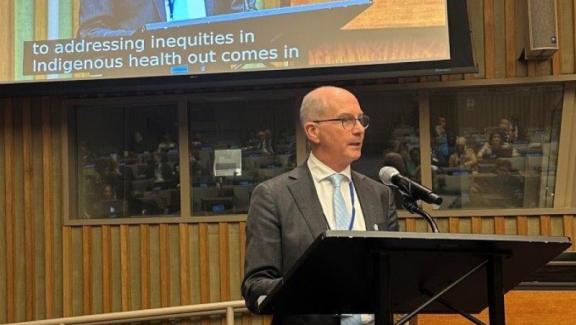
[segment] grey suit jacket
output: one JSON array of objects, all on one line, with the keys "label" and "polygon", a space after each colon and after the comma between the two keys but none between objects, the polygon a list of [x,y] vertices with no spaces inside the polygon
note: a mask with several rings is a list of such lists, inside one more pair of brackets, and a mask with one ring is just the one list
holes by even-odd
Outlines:
[{"label": "grey suit jacket", "polygon": [[[257,299],[262,295],[266,295],[282,278],[320,233],[330,228],[329,227],[316,192],[311,174],[306,163],[289,172],[260,184],[254,189],[248,214],[245,268],[245,275],[242,285],[242,294],[250,310],[257,313]],[[398,231],[397,216],[392,193],[386,186],[363,175],[352,171],[352,179],[363,213],[367,229]],[[329,315],[298,315],[281,317],[275,314],[272,324],[339,324],[339,318]]]},{"label": "grey suit jacket", "polygon": [[[165,0],[81,0],[78,37],[104,37],[129,36],[133,34],[137,31],[144,25],[148,23],[166,21],[166,17]],[[209,16],[235,12],[247,11],[256,9],[255,0],[204,0],[206,8],[206,14]]]}]

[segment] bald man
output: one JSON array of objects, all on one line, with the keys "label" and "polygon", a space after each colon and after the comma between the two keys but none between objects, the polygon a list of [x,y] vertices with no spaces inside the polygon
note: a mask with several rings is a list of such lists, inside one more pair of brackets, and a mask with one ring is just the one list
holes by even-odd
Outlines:
[{"label": "bald man", "polygon": [[[248,217],[245,268],[245,275],[242,285],[242,294],[250,311],[258,312],[257,299],[268,294],[294,264],[319,234],[329,229],[344,230],[379,230],[398,231],[398,224],[393,195],[386,186],[350,169],[350,164],[361,157],[361,151],[366,129],[370,119],[364,114],[356,97],[345,89],[327,86],[315,89],[304,97],[300,110],[300,121],[311,147],[311,152],[306,163],[286,173],[258,185],[253,192]],[[346,325],[367,323],[371,319],[357,315],[296,315],[286,316],[274,315],[272,324],[323,324]]]}]

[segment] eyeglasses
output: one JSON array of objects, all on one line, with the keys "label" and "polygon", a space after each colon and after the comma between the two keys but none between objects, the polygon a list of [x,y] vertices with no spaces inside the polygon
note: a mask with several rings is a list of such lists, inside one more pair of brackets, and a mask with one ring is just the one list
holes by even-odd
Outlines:
[{"label": "eyeglasses", "polygon": [[351,130],[355,127],[356,123],[357,122],[358,122],[366,129],[368,128],[370,120],[369,116],[365,115],[361,115],[357,118],[356,118],[352,116],[339,118],[320,120],[316,120],[312,121],[315,123],[328,122],[340,121],[342,125],[343,128],[347,130]]}]

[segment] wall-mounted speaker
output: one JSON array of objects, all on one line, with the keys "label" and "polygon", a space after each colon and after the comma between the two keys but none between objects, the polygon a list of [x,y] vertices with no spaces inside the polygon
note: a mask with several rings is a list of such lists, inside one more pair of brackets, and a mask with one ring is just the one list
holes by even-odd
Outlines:
[{"label": "wall-mounted speaker", "polygon": [[528,26],[529,27],[527,44],[524,50],[524,58],[527,60],[544,60],[550,58],[558,49],[558,31],[556,13],[556,0],[527,0]]}]

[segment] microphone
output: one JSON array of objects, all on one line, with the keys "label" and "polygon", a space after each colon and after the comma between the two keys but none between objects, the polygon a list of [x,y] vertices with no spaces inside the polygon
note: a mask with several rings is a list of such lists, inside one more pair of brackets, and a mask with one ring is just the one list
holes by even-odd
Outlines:
[{"label": "microphone", "polygon": [[417,200],[421,200],[427,203],[439,205],[441,204],[443,199],[428,188],[400,174],[398,170],[393,167],[386,166],[380,169],[379,176],[380,180],[386,185],[394,185],[411,198]]}]

